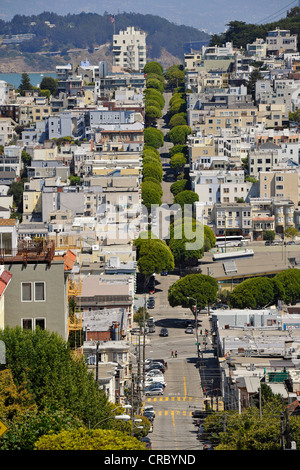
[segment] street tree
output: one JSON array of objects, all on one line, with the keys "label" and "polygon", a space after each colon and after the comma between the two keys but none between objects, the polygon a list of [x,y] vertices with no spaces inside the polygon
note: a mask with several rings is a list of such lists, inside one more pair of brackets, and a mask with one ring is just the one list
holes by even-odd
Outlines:
[{"label": "street tree", "polygon": [[274,287],[272,279],[263,276],[255,278],[247,279],[236,286],[231,293],[230,298],[230,303],[233,308],[241,308],[239,309],[248,308],[254,309],[261,308],[273,304],[274,300]]},{"label": "street tree", "polygon": [[168,294],[168,300],[171,307],[180,306],[184,308],[189,308],[194,312],[195,302],[195,298],[197,301],[197,309],[199,310],[204,309],[207,305],[215,302],[218,290],[218,284],[216,280],[210,276],[202,274],[189,274],[178,280],[169,287]]},{"label": "street tree", "polygon": [[99,388],[90,372],[84,358],[75,358],[68,343],[63,340],[58,334],[45,330],[38,329],[34,331],[24,330],[19,327],[11,328],[7,327],[0,331],[0,339],[6,346],[6,367],[11,370],[13,380],[17,387],[25,384],[26,390],[31,394],[33,402],[37,405],[38,409],[67,410],[73,416],[79,419],[87,426],[90,422],[91,427],[102,419],[110,409],[107,397]]},{"label": "street tree", "polygon": [[146,74],[150,74],[155,73],[153,74],[163,75],[163,68],[161,64],[159,62],[155,61],[150,61],[149,63],[148,61],[144,67],[144,71]]},{"label": "street tree", "polygon": [[187,138],[188,135],[192,133],[190,126],[184,125],[177,125],[179,126],[175,126],[171,129],[170,130],[167,135],[169,141],[173,143],[175,145],[179,144],[180,145],[185,145]]},{"label": "street tree", "polygon": [[163,271],[173,271],[175,265],[173,255],[170,249],[164,241],[159,239],[144,239],[140,237],[134,241],[137,251],[137,263],[139,271],[144,277],[145,285],[148,283],[150,278],[153,273],[159,273]]},{"label": "street tree", "polygon": [[185,205],[191,205],[200,200],[198,194],[191,190],[185,190],[180,192],[175,196],[174,201],[175,203],[180,205],[182,208],[183,210]]},{"label": "street tree", "polygon": [[170,190],[174,197],[181,192],[187,189],[188,189],[188,180],[184,179],[174,182],[170,187]]},{"label": "street tree", "polygon": [[52,77],[43,77],[43,78],[40,84],[40,89],[43,90],[49,90],[51,94],[51,95],[56,96],[58,88],[58,81]]},{"label": "street tree", "polygon": [[156,149],[158,149],[164,145],[164,136],[162,131],[153,127],[149,127],[144,129],[144,140],[145,144],[153,147]]},{"label": "street tree", "polygon": [[41,450],[56,451],[60,450],[65,451],[82,451],[87,450],[106,451],[119,450],[117,451],[138,450],[146,450],[145,443],[140,442],[137,438],[127,435],[119,431],[100,429],[80,429],[69,431],[70,430],[63,431],[57,434],[48,434],[38,439],[35,446],[35,450]]},{"label": "street tree", "polygon": [[280,281],[283,287],[284,291],[284,297],[282,300],[287,304],[294,304],[300,297],[300,270],[291,268],[281,272],[277,274],[274,278],[276,281]]},{"label": "street tree", "polygon": [[178,153],[176,154],[170,158],[170,166],[173,171],[174,171],[175,175],[177,175],[180,173],[182,173],[187,162],[187,160],[183,154],[182,153]]}]

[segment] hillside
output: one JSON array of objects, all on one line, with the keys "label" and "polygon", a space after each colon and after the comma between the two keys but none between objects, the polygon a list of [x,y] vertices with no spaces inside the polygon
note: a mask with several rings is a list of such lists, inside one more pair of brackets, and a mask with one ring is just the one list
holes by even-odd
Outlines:
[{"label": "hillside", "polygon": [[265,39],[268,31],[274,30],[277,28],[290,30],[291,34],[298,34],[298,49],[300,49],[300,7],[296,7],[287,13],[287,17],[274,22],[263,24],[247,24],[241,21],[231,21],[228,25],[229,27],[226,32],[219,35],[213,35],[211,39],[212,43],[220,45],[229,42],[233,42],[234,47],[238,48],[241,47],[245,48],[247,43],[253,43],[257,38],[261,38]]},{"label": "hillside", "polygon": [[1,44],[0,51],[0,72],[14,71],[18,72],[27,71],[38,71],[53,70],[56,64],[78,61],[78,56],[83,55],[80,60],[88,58],[92,64],[100,60],[106,60],[109,64],[112,59],[111,51],[113,33],[125,29],[130,25],[147,32],[147,60],[159,60],[165,68],[173,63],[179,63],[183,61],[186,44],[190,42],[209,42],[209,35],[192,27],[181,25],[176,25],[159,16],[130,13],[115,14],[115,24],[111,23],[109,14],[102,15],[87,13],[76,15],[69,14],[65,16],[45,12],[39,15],[26,16],[16,15],[11,21],[7,22],[0,20],[0,35],[2,39],[18,34],[34,34],[34,38],[15,44]]}]

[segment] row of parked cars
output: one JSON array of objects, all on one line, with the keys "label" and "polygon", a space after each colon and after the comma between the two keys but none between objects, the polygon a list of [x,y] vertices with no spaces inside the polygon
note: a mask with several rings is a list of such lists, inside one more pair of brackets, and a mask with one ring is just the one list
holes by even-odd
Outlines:
[{"label": "row of parked cars", "polygon": [[197,428],[197,438],[201,441],[203,448],[203,450],[212,450],[214,449],[212,444],[208,441],[204,439],[203,433],[204,429],[204,421],[208,415],[212,413],[214,411],[210,410],[206,411],[207,410],[196,410],[192,412],[193,422],[194,424]]},{"label": "row of parked cars", "polygon": [[147,359],[145,367],[145,380],[144,385],[145,387],[144,392],[145,396],[164,395],[164,390],[167,385],[165,381],[164,374],[167,367],[167,363],[162,359]]}]

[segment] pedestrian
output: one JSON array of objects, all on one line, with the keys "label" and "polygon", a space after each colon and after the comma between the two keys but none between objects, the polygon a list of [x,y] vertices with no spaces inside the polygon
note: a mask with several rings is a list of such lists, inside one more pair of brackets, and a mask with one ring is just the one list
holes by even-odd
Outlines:
[{"label": "pedestrian", "polygon": [[175,352],[175,356],[177,359],[177,349]]},{"label": "pedestrian", "polygon": [[171,353],[171,357],[174,357],[174,351],[172,349]]}]

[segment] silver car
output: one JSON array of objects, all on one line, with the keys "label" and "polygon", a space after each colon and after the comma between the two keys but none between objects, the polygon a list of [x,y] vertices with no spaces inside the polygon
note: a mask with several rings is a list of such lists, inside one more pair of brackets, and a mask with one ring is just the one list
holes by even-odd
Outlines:
[{"label": "silver car", "polygon": [[145,391],[145,395],[147,396],[154,395],[163,395],[163,389],[161,388],[153,388],[153,389]]}]

